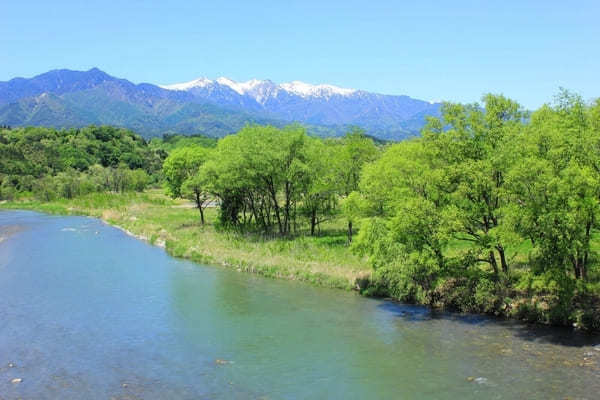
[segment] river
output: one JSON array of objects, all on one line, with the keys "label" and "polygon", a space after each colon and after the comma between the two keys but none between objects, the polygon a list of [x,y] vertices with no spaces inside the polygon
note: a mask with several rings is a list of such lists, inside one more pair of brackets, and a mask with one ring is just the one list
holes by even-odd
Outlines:
[{"label": "river", "polygon": [[273,280],[172,258],[161,249],[138,240],[96,219],[81,217],[60,217],[25,211],[0,211],[0,399],[369,399],[600,399],[600,338],[579,334],[566,329],[533,327],[481,317],[429,312],[426,308],[361,297],[353,293],[314,287],[295,282]]}]

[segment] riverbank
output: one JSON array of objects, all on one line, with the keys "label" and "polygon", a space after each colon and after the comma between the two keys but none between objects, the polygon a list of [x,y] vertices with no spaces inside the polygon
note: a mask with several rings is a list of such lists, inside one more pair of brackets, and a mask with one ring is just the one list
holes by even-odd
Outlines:
[{"label": "riverbank", "polygon": [[161,190],[153,190],[142,193],[115,194],[111,193],[95,193],[68,200],[62,199],[50,202],[40,202],[33,200],[14,201],[0,204],[1,209],[26,209],[61,215],[84,215],[98,218],[140,239],[164,248],[170,255],[187,259],[200,263],[217,265],[274,278],[304,281],[321,286],[349,290],[356,288],[357,282],[370,276],[370,269],[365,260],[353,254],[347,246],[343,228],[337,229],[334,221],[322,227],[327,236],[265,239],[256,235],[220,231],[213,226],[217,215],[215,209],[206,209],[207,224],[201,226],[198,211],[183,200],[170,198],[164,195]]},{"label": "riverbank", "polygon": [[432,291],[433,302],[422,302],[404,298],[398,294],[394,285],[402,284],[402,276],[374,275],[366,260],[353,253],[347,245],[343,221],[329,221],[322,226],[322,236],[300,236],[289,238],[265,238],[260,235],[219,230],[214,226],[218,211],[212,207],[205,210],[206,224],[201,224],[197,209],[185,200],[168,198],[161,190],[151,190],[143,193],[95,193],[68,200],[64,199],[47,202],[24,200],[0,203],[0,209],[26,209],[61,215],[84,215],[98,218],[130,235],[165,249],[168,254],[203,264],[218,265],[238,271],[254,273],[272,278],[302,281],[320,286],[348,290],[360,289],[363,294],[368,295],[395,298],[404,302],[423,303],[435,308],[474,314],[487,314],[535,323],[562,325],[570,325],[591,331],[600,331],[600,299],[595,290],[578,291],[563,319],[555,319],[553,305],[557,298],[553,293],[538,293],[516,288],[499,294],[492,289],[481,294],[473,293],[468,280],[444,282]]}]

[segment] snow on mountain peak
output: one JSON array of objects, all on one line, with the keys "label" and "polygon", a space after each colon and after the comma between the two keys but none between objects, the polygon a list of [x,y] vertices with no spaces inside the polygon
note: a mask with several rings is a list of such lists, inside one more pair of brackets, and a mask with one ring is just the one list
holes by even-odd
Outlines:
[{"label": "snow on mountain peak", "polygon": [[181,90],[185,91],[197,87],[204,87],[209,85],[213,83],[213,81],[203,77],[187,82],[168,85],[159,85],[161,88],[171,90]]},{"label": "snow on mountain peak", "polygon": [[327,84],[314,85],[299,81],[294,81],[278,85],[269,80],[262,80],[254,79],[243,82],[237,82],[225,77],[221,77],[213,81],[205,78],[201,78],[188,82],[169,85],[162,85],[161,88],[172,90],[189,90],[200,87],[201,88],[215,83],[227,87],[231,89],[240,95],[246,95],[251,97],[263,105],[270,97],[277,97],[278,93],[282,91],[305,98],[314,97],[325,98],[329,98],[334,95],[347,96],[357,92],[355,89],[343,88]]},{"label": "snow on mountain peak", "polygon": [[279,87],[287,91],[303,97],[329,97],[333,95],[338,95],[347,96],[357,91],[355,89],[343,88],[327,84],[314,85],[299,81],[293,81],[288,83],[282,83]]},{"label": "snow on mountain peak", "polygon": [[225,77],[220,77],[215,81],[220,84],[227,86],[241,95],[251,94],[258,88],[263,88],[267,87],[271,88],[276,86],[270,81],[266,80],[260,80],[254,79],[244,82],[237,82]]}]

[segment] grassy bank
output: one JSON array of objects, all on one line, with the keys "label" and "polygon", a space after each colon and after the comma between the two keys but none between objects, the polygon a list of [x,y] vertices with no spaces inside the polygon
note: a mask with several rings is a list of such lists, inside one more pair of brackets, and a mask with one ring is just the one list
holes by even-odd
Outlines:
[{"label": "grassy bank", "polygon": [[160,189],[143,193],[95,193],[68,200],[62,199],[49,202],[40,202],[33,200],[6,202],[0,205],[3,209],[29,209],[53,214],[93,216],[128,231],[136,236],[156,245],[164,246],[169,254],[201,263],[225,266],[237,270],[255,273],[269,277],[305,281],[322,286],[346,289],[356,288],[356,280],[370,275],[370,269],[365,261],[352,253],[348,247],[342,225],[332,221],[322,227],[326,235],[311,237],[304,236],[288,239],[265,239],[259,235],[220,231],[215,228],[216,209],[206,209],[207,224],[201,226],[198,211],[185,201],[169,199]]}]

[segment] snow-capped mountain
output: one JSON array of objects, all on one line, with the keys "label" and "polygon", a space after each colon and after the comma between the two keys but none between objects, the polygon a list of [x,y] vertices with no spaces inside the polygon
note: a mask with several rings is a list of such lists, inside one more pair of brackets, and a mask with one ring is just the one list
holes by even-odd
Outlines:
[{"label": "snow-capped mountain", "polygon": [[311,84],[299,81],[277,84],[269,80],[254,79],[244,82],[237,82],[228,78],[222,77],[214,80],[201,78],[188,82],[160,86],[164,89],[190,93],[200,100],[248,111],[258,112],[287,121],[296,121],[318,125],[358,125],[381,136],[394,137],[398,131],[416,131],[424,122],[424,115],[439,115],[439,104],[415,99],[405,96],[384,95],[326,84]]},{"label": "snow-capped mountain", "polygon": [[354,89],[342,88],[332,85],[324,84],[314,85],[298,81],[292,81],[292,82],[280,84],[280,87],[284,90],[302,97],[317,97],[328,98],[335,95],[344,96],[348,96],[358,91]]},{"label": "snow-capped mountain", "polygon": [[268,98],[277,96],[281,91],[305,98],[330,98],[333,96],[348,96],[358,91],[356,89],[342,88],[337,86],[326,84],[315,85],[299,81],[295,81],[284,83],[278,85],[269,80],[262,80],[254,79],[244,82],[237,82],[226,77],[222,77],[212,80],[202,77],[189,82],[179,83],[168,85],[160,85],[160,87],[170,90],[195,91],[208,87],[213,87],[219,85],[228,87],[240,95],[244,95],[249,96],[259,103],[264,104]]},{"label": "snow-capped mountain", "polygon": [[201,133],[213,136],[222,136],[237,131],[247,123],[267,123],[281,126],[294,121],[306,125],[311,133],[322,135],[341,135],[352,125],[362,127],[370,134],[379,138],[397,140],[418,133],[428,115],[439,115],[440,104],[414,99],[407,96],[384,95],[326,84],[311,84],[298,81],[278,84],[271,81],[254,79],[244,82],[238,82],[224,77],[216,79],[199,78],[189,82],[158,86],[147,83],[135,84],[127,80],[114,77],[94,67],[88,71],[55,70],[30,78],[16,78],[0,83],[0,124],[14,125],[43,125],[59,127],[77,127],[89,124],[108,124],[130,128],[145,136],[153,136],[165,133]]}]

